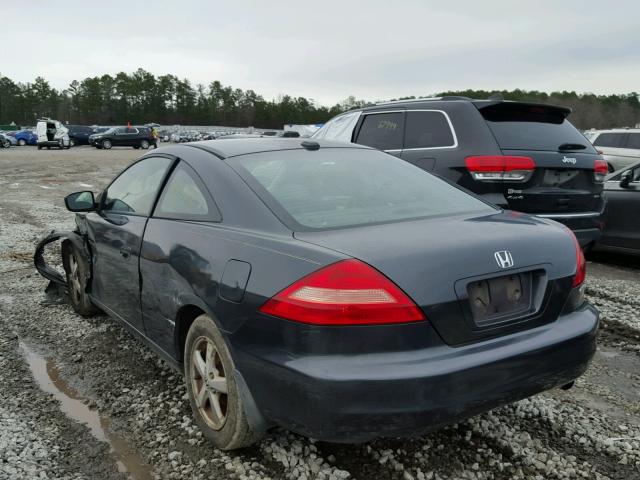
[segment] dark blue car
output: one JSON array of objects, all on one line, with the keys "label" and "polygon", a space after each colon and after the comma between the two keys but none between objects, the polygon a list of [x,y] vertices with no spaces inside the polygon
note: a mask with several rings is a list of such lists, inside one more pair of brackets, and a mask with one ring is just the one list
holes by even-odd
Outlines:
[{"label": "dark blue car", "polygon": [[30,130],[20,130],[11,135],[15,137],[19,146],[32,145],[37,145],[37,135],[34,131]]},{"label": "dark blue car", "polygon": [[[269,428],[276,425],[325,441],[358,442],[381,436],[412,436],[557,386],[567,386],[584,372],[596,349],[597,311],[584,300],[585,259],[574,235],[566,227],[546,219],[499,209],[392,155],[353,144],[263,138],[218,140],[170,146],[148,153],[121,173],[102,193],[78,192],[66,197],[67,208],[77,213],[77,231],[53,233],[38,246],[35,261],[42,274],[67,289],[74,309],[85,316],[101,310],[120,321],[184,375],[196,422],[219,449],[234,449],[253,443]],[[66,279],[56,275],[43,261],[43,245],[62,237]]]}]

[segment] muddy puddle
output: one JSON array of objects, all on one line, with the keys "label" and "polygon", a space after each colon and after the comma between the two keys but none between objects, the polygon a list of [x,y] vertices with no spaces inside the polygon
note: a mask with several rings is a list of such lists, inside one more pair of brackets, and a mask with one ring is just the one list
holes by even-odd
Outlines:
[{"label": "muddy puddle", "polygon": [[97,440],[105,442],[110,446],[110,454],[114,460],[119,471],[127,475],[134,480],[153,480],[152,470],[137,453],[135,448],[126,440],[109,429],[110,421],[108,417],[102,416],[95,410],[90,409],[82,400],[86,400],[60,376],[58,368],[55,363],[42,356],[24,342],[20,342],[20,347],[33,375],[39,386],[42,390],[53,395],[60,403],[60,408],[64,414],[75,421],[86,425]]}]

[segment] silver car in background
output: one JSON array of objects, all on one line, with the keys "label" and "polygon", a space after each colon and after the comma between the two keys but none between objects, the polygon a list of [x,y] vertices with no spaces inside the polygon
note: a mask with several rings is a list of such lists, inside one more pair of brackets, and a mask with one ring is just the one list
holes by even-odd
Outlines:
[{"label": "silver car in background", "polygon": [[607,162],[610,172],[616,171],[629,166],[640,161],[640,129],[620,128],[622,129],[595,130],[591,130],[584,132],[585,136],[598,150],[602,152],[603,158]]}]

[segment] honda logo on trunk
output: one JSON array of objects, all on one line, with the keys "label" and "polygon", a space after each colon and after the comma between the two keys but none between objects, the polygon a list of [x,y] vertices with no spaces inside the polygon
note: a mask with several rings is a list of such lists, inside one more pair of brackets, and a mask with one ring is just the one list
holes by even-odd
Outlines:
[{"label": "honda logo on trunk", "polygon": [[511,252],[507,251],[498,251],[494,253],[494,257],[497,263],[500,268],[508,268],[513,267],[514,264]]}]

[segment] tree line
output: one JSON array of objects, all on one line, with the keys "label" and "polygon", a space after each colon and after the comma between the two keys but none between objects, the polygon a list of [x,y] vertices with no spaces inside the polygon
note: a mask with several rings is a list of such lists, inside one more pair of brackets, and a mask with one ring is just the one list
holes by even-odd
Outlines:
[{"label": "tree line", "polygon": [[[108,74],[73,81],[63,90],[54,89],[45,78],[38,77],[31,83],[16,82],[0,74],[0,124],[33,125],[38,117],[51,117],[71,124],[104,125],[155,123],[193,125],[221,125],[235,127],[281,128],[285,123],[308,124],[322,123],[338,113],[370,104],[352,96],[330,107],[318,105],[310,98],[282,95],[273,100],[267,100],[252,90],[235,89],[216,80],[207,85],[195,84],[171,74],[156,76],[142,69],[131,73],[120,72],[114,76]],[[512,100],[558,104],[572,108],[571,121],[581,129],[594,128],[633,127],[640,122],[640,102],[637,93],[604,95],[563,91],[549,93],[516,89],[511,91],[495,91],[473,90],[441,92],[434,95],[459,95],[474,98],[487,98],[498,93],[506,100]]]}]

